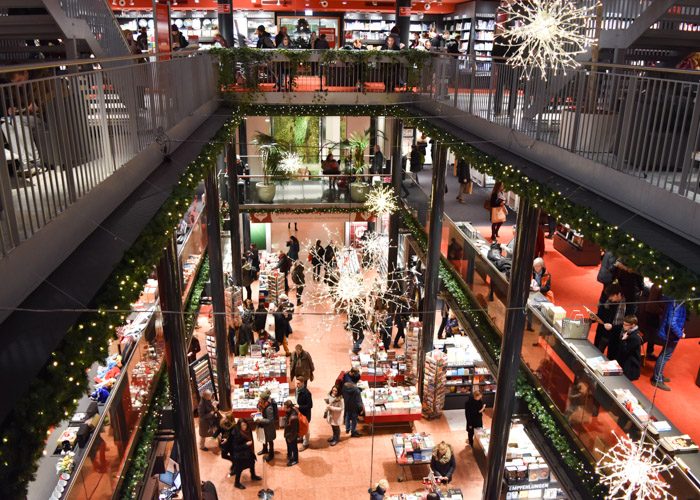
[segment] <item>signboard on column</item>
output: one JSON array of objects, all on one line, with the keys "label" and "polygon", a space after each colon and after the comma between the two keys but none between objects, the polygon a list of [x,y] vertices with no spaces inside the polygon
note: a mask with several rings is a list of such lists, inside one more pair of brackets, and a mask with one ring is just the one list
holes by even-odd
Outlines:
[{"label": "signboard on column", "polygon": [[153,6],[154,18],[155,45],[158,56],[158,60],[169,60],[172,49],[171,33],[170,10],[170,3],[154,0]]}]

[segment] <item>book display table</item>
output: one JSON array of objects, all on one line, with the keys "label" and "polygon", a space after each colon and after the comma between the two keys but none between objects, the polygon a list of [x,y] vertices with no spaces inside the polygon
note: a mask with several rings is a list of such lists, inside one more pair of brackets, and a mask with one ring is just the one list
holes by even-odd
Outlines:
[{"label": "book display table", "polygon": [[394,450],[396,462],[400,467],[401,473],[397,479],[400,482],[407,479],[406,472],[407,467],[430,464],[434,447],[434,442],[429,434],[422,433],[418,434],[405,433],[403,434],[394,434],[391,441]]}]

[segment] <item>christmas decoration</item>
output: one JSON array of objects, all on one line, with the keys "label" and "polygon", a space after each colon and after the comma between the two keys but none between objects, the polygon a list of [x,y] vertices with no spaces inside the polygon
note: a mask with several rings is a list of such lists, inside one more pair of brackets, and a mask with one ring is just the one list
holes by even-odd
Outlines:
[{"label": "christmas decoration", "polygon": [[565,73],[567,68],[577,67],[579,63],[575,60],[575,56],[584,52],[593,40],[587,36],[585,24],[588,19],[594,18],[593,13],[595,6],[577,7],[577,3],[565,0],[533,0],[529,2],[512,2],[501,8],[508,17],[508,26],[503,36],[507,45],[512,49],[506,64],[522,69],[524,78],[529,79],[535,69],[539,70],[541,77],[546,81],[548,70],[552,70],[555,76],[561,68]]},{"label": "christmas decoration", "polygon": [[393,188],[389,186],[379,185],[374,187],[369,191],[365,205],[367,211],[378,216],[393,214],[398,209],[397,200]]},{"label": "christmas decoration", "polygon": [[639,441],[632,440],[629,436],[618,436],[613,432],[618,442],[604,453],[598,461],[598,470],[601,475],[601,483],[607,486],[609,491],[606,498],[613,500],[622,500],[634,497],[637,500],[668,500],[676,497],[669,493],[669,484],[661,479],[661,473],[669,471],[674,467],[673,463],[658,459],[656,453],[658,446],[653,446],[644,442],[644,433]]}]

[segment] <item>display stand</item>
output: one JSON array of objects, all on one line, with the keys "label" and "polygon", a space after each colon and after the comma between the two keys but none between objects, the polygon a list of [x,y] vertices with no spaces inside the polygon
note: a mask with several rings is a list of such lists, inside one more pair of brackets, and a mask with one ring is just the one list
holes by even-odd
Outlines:
[{"label": "display stand", "polygon": [[422,433],[420,434],[394,434],[391,441],[394,451],[396,462],[399,466],[401,471],[397,479],[398,483],[407,479],[406,468],[421,465],[430,465],[435,444],[432,438],[429,434]]},{"label": "display stand", "polygon": [[382,350],[376,353],[372,352],[351,355],[351,364],[355,367],[360,368],[362,379],[373,385],[383,385],[389,383],[402,383],[406,381],[407,365],[407,361],[404,353],[397,354],[395,350],[385,351]]},{"label": "display stand", "polygon": [[[513,423],[510,430],[508,445],[508,457],[506,461],[503,488],[504,498],[508,499],[531,498],[545,498],[560,499],[567,498],[547,464],[525,431],[524,426],[520,423]],[[483,474],[486,469],[486,459],[488,452],[490,430],[482,428],[475,431],[475,438],[474,455]]]},{"label": "display stand", "polygon": [[212,368],[209,354],[205,354],[189,365],[191,379],[192,381],[194,406],[196,407],[199,403],[201,392],[205,390],[212,390],[214,399],[218,399],[217,394],[217,389],[215,383],[215,374]]},{"label": "display stand", "polygon": [[281,294],[285,293],[284,288],[284,275],[276,270],[265,272],[261,272],[259,278],[259,301],[262,301],[267,308],[272,303],[277,303]]},{"label": "display stand", "polygon": [[233,327],[233,322],[232,322],[234,314],[239,312],[243,302],[242,299],[242,291],[240,287],[234,287],[227,287],[225,290],[225,303],[226,317],[227,329]]},{"label": "display stand", "polygon": [[288,383],[287,370],[287,357],[283,356],[278,356],[270,358],[266,357],[240,357],[236,356],[233,361],[233,365],[235,370],[234,382],[237,386],[249,382],[257,381],[260,382],[274,380],[281,383]]},{"label": "display stand", "polygon": [[422,332],[422,323],[416,317],[410,317],[405,333],[406,338],[405,341],[406,372],[405,379],[407,383],[412,384],[417,383],[418,377],[417,365],[418,361],[418,351],[420,347],[420,340]]},{"label": "display stand", "polygon": [[447,365],[447,356],[438,349],[426,354],[424,378],[423,399],[422,413],[425,418],[430,419],[439,418],[442,414],[445,404],[446,381]]},{"label": "display stand", "polygon": [[271,396],[277,403],[280,417],[284,416],[285,412],[284,402],[289,399],[295,403],[295,398],[290,397],[288,383],[281,383],[274,380],[264,382],[253,381],[244,383],[242,387],[235,388],[232,395],[232,413],[235,418],[251,418],[258,412],[257,405],[260,397],[260,393],[264,390],[270,390]]},{"label": "display stand", "polygon": [[496,382],[473,343],[466,335],[462,335],[435,341],[435,348],[445,350],[447,355],[446,386],[446,394],[445,409],[462,409],[474,389],[479,389],[483,396],[484,403],[490,408],[493,404],[495,394]]},{"label": "display stand", "polygon": [[364,423],[369,424],[387,424],[410,423],[421,419],[421,405],[420,398],[415,387],[391,387],[387,386],[371,388],[366,381],[360,380],[357,385],[362,391],[362,398],[365,411]]},{"label": "display stand", "polygon": [[[215,332],[211,327],[205,335],[206,352],[209,360],[217,360],[217,346]],[[216,364],[210,362],[210,368],[213,374],[213,384],[216,392],[217,386],[218,376]]]}]

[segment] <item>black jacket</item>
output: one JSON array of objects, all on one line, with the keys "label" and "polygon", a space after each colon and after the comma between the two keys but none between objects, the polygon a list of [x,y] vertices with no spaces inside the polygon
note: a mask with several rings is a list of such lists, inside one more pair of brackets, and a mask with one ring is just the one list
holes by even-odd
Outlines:
[{"label": "black jacket", "polygon": [[371,164],[370,173],[375,174],[380,174],[383,172],[385,164],[383,152],[379,151],[374,154]]},{"label": "black jacket", "polygon": [[316,266],[322,264],[324,261],[324,254],[325,250],[324,247],[319,245],[320,246],[315,246],[311,254],[311,259],[312,265]]},{"label": "black jacket", "polygon": [[305,387],[303,387],[296,392],[297,404],[301,413],[310,421],[312,412],[313,404],[312,396],[310,391]]},{"label": "black jacket", "polygon": [[284,432],[285,440],[290,443],[294,443],[298,439],[299,431],[299,427],[298,414],[296,409],[292,408],[287,410],[285,419],[285,423]]},{"label": "black jacket", "polygon": [[273,315],[275,323],[275,339],[278,343],[282,343],[286,336],[290,335],[290,325],[288,319],[284,317],[284,313],[280,311],[276,311]]},{"label": "black jacket", "polygon": [[627,339],[620,341],[617,350],[617,360],[623,370],[624,375],[631,381],[637,380],[640,376],[642,360],[641,355],[641,349],[642,341],[637,327],[633,330],[629,331]]},{"label": "black jacket", "polygon": [[464,159],[458,159],[456,167],[457,171],[457,175],[459,183],[468,183],[470,180],[470,172],[469,163]]},{"label": "black jacket", "polygon": [[291,268],[292,260],[288,255],[284,254],[280,257],[277,267],[279,271],[285,274],[289,272]]},{"label": "black jacket", "polygon": [[477,400],[470,396],[465,405],[465,415],[467,423],[467,427],[476,428],[483,427],[483,422],[481,410],[486,406],[483,399]]},{"label": "black jacket", "polygon": [[299,264],[294,267],[292,274],[292,281],[295,285],[300,286],[304,286],[305,284],[304,266]]},{"label": "black jacket", "polygon": [[264,310],[257,310],[255,311],[253,323],[255,331],[259,332],[265,329],[266,322],[267,316],[267,311],[263,309]]},{"label": "black jacket", "polygon": [[324,259],[326,264],[330,264],[335,258],[335,252],[333,247],[330,244],[325,247],[324,254]]},{"label": "black jacket", "polygon": [[270,34],[266,31],[259,35],[256,45],[256,48],[274,48],[275,46]]},{"label": "black jacket", "polygon": [[420,162],[420,152],[417,148],[413,148],[410,153],[410,171],[415,173],[422,170],[422,165]]},{"label": "black jacket", "polygon": [[342,394],[344,401],[345,412],[352,415],[356,415],[360,414],[363,408],[361,393],[360,389],[353,383],[347,382],[343,385]]}]

